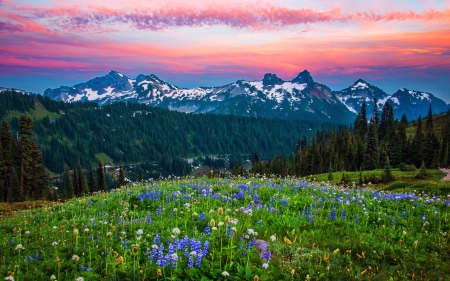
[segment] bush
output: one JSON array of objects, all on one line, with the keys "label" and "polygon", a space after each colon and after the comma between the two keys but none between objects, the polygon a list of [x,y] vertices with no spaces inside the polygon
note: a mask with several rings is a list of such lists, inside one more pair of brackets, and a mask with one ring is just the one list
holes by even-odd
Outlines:
[{"label": "bush", "polygon": [[428,173],[427,173],[424,161],[422,161],[422,162],[419,173],[417,174],[416,174],[415,178],[420,179],[424,179],[428,177]]},{"label": "bush", "polygon": [[408,165],[404,163],[401,163],[399,166],[400,171],[405,172],[411,171],[415,171],[417,169],[415,165]]}]

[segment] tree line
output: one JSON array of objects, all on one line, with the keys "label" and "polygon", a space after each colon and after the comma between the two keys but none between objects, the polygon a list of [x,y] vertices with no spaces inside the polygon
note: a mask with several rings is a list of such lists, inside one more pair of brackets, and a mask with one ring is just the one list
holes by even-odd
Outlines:
[{"label": "tree line", "polygon": [[36,143],[31,140],[33,126],[32,121],[29,117],[21,116],[19,120],[20,124],[19,129],[19,138],[15,139],[10,131],[10,127],[8,123],[3,120],[0,135],[0,201],[5,202],[11,202],[27,200],[35,200],[47,197],[49,192],[48,183],[48,175],[45,169],[43,158],[41,153]]},{"label": "tree line", "polygon": [[410,124],[404,114],[400,120],[394,119],[393,106],[386,101],[381,111],[374,107],[374,113],[369,120],[367,116],[365,102],[358,114],[353,125],[343,126],[328,130],[324,128],[312,135],[310,140],[303,139],[298,141],[293,152],[289,155],[278,155],[270,160],[266,161],[261,160],[257,152],[253,156],[251,173],[284,176],[290,175],[297,176],[305,176],[322,173],[344,171],[364,171],[382,168],[387,166],[400,167],[407,165],[421,166],[422,161],[427,168],[436,168],[449,165],[450,123],[449,117],[436,128],[434,122],[431,104],[426,118],[419,117],[417,121]]}]

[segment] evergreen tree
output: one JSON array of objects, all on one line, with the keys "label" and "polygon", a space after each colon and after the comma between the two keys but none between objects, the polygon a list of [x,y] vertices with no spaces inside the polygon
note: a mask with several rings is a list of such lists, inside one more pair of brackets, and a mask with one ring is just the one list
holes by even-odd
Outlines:
[{"label": "evergreen tree", "polygon": [[373,100],[374,104],[374,108],[373,109],[374,113],[372,117],[372,121],[373,119],[378,128],[380,120],[379,115],[379,111],[377,103],[377,99],[375,97]]},{"label": "evergreen tree", "polygon": [[369,130],[366,137],[365,156],[365,162],[364,167],[366,170],[370,170],[375,169],[379,167],[379,160],[378,141],[377,130],[376,126],[374,122],[371,122],[369,126]]},{"label": "evergreen tree", "polygon": [[138,182],[141,183],[143,182],[143,177],[142,170],[143,169],[139,168],[138,175]]},{"label": "evergreen tree", "polygon": [[64,173],[64,187],[67,198],[73,198],[75,195],[73,184],[71,179],[70,174],[69,168],[66,164],[65,166]]},{"label": "evergreen tree", "polygon": [[419,172],[415,177],[421,179],[423,179],[427,177],[428,175],[426,168],[425,163],[426,162],[422,161]]},{"label": "evergreen tree", "polygon": [[31,196],[31,187],[30,185],[31,181],[29,172],[32,160],[30,153],[32,149],[32,141],[28,138],[32,134],[31,130],[33,127],[31,118],[24,116],[20,116],[20,133],[21,139],[19,143],[19,190],[19,194],[15,197],[20,201]]},{"label": "evergreen tree", "polygon": [[355,121],[355,126],[354,124],[356,134],[360,136],[361,139],[364,139],[368,129],[367,126],[368,121],[367,120],[366,104],[365,101],[364,101],[361,107],[361,109]]},{"label": "evergreen tree", "polygon": [[103,164],[101,160],[98,161],[97,170],[97,182],[98,188],[96,188],[100,191],[107,191],[106,184],[104,169]]},{"label": "evergreen tree", "polygon": [[94,174],[93,171],[92,165],[90,162],[89,166],[88,177],[88,188],[90,193],[92,193],[96,191],[97,189],[97,187]]},{"label": "evergreen tree", "polygon": [[82,187],[80,185],[80,181],[78,177],[78,172],[76,168],[74,168],[73,173],[72,183],[75,195],[77,197],[82,195]]},{"label": "evergreen tree", "polygon": [[394,176],[392,174],[390,164],[389,157],[386,157],[386,160],[384,169],[382,174],[381,179],[384,183],[387,183],[392,181],[395,180]]},{"label": "evergreen tree", "polygon": [[423,156],[424,138],[422,128],[422,119],[419,115],[417,122],[415,135],[412,141],[411,147],[414,152],[411,156],[411,160],[412,162],[416,167],[421,165],[421,161],[422,162],[424,157]]},{"label": "evergreen tree", "polygon": [[328,180],[331,181],[333,180],[333,171],[331,161],[329,162],[328,175]]},{"label": "evergreen tree", "polygon": [[79,164],[78,173],[78,178],[81,191],[81,194],[84,195],[89,194],[89,189],[87,183],[86,177],[81,166],[81,164]]},{"label": "evergreen tree", "polygon": [[434,127],[432,108],[430,103],[428,114],[425,125],[425,132],[423,150],[423,159],[428,167],[434,168],[438,168],[439,164],[439,159],[438,155],[440,155],[439,150],[440,146],[439,140],[435,132]]},{"label": "evergreen tree", "polygon": [[117,180],[118,186],[118,188],[125,186],[125,175],[124,171],[122,167],[122,165],[120,165],[119,167],[118,178],[118,182]]}]

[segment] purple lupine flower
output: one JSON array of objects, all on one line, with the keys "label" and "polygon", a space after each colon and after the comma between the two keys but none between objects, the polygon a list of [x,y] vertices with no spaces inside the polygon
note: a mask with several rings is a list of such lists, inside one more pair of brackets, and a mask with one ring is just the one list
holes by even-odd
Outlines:
[{"label": "purple lupine flower", "polygon": [[191,255],[190,254],[188,258],[188,262],[187,266],[188,268],[192,268],[193,266],[193,256]]},{"label": "purple lupine flower", "polygon": [[344,210],[346,209],[342,210],[341,215],[342,219],[345,219],[346,214],[346,210]]},{"label": "purple lupine flower", "polygon": [[176,268],[177,267],[178,255],[176,253],[172,253],[170,257],[172,262],[172,268]]},{"label": "purple lupine flower", "polygon": [[271,252],[267,250],[268,251],[264,251],[262,254],[262,258],[268,261],[270,260],[271,256]]},{"label": "purple lupine flower", "polygon": [[161,238],[159,233],[157,232],[156,231],[156,235],[154,239],[154,243],[156,244],[160,244],[161,242]]},{"label": "purple lupine flower", "polygon": [[203,251],[206,255],[208,253],[209,247],[209,242],[207,239],[204,243],[203,247]]},{"label": "purple lupine flower", "polygon": [[334,219],[336,216],[336,211],[337,210],[333,209],[330,216],[330,219]]},{"label": "purple lupine flower", "polygon": [[395,220],[393,218],[391,221],[391,226],[394,226],[395,224]]},{"label": "purple lupine flower", "polygon": [[283,206],[286,207],[287,205],[286,199],[284,198],[283,197],[282,202]]},{"label": "purple lupine flower", "polygon": [[198,218],[199,220],[204,221],[206,220],[206,215],[204,212],[201,214],[200,215]]},{"label": "purple lupine flower", "polygon": [[310,215],[308,218],[309,222],[312,222],[310,223],[314,222],[314,220],[313,216]]},{"label": "purple lupine flower", "polygon": [[207,225],[204,230],[204,233],[208,236],[210,236],[210,233],[211,229],[209,225]]}]

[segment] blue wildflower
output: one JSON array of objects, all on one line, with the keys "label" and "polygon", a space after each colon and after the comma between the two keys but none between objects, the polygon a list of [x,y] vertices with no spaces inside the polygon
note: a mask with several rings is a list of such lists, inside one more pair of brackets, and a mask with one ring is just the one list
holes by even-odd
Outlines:
[{"label": "blue wildflower", "polygon": [[209,225],[205,227],[204,231],[207,236],[210,236],[210,232],[211,230]]},{"label": "blue wildflower", "polygon": [[336,211],[337,210],[333,209],[330,216],[330,219],[334,219],[336,216]]}]

